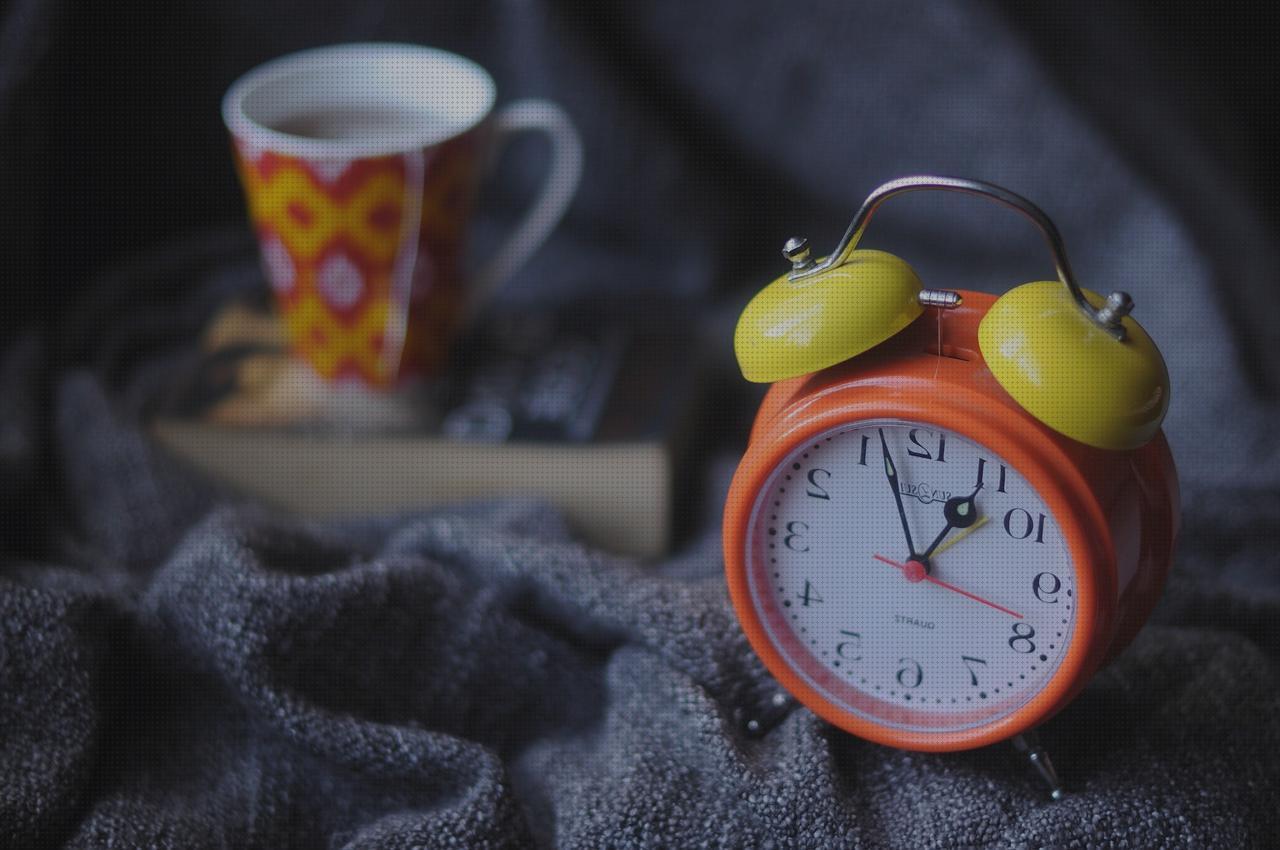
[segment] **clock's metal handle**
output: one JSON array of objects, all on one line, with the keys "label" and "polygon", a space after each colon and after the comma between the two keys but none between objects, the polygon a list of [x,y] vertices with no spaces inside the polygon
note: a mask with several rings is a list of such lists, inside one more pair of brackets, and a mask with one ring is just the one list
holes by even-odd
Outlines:
[{"label": "clock's metal handle", "polygon": [[1061,235],[1051,219],[1037,206],[1026,198],[996,185],[971,179],[926,175],[917,175],[899,178],[885,183],[874,190],[862,204],[835,250],[828,256],[817,262],[811,260],[807,240],[793,238],[784,246],[783,253],[794,265],[789,277],[794,280],[805,278],[842,264],[848,260],[860,241],[874,213],[882,203],[892,197],[920,190],[953,191],[987,198],[1014,209],[1032,221],[1042,233],[1052,253],[1059,279],[1068,289],[1081,310],[1092,320],[1121,341],[1126,337],[1121,319],[1132,310],[1133,301],[1126,292],[1113,292],[1101,308],[1095,308],[1088,302],[1074,276]]}]

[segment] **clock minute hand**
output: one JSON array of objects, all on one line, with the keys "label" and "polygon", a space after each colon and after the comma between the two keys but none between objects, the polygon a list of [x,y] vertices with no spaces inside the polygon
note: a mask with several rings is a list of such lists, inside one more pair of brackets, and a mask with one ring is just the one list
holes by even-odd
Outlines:
[{"label": "clock minute hand", "polygon": [[895,467],[889,453],[887,442],[882,429],[878,429],[880,440],[882,444],[882,452],[886,477],[894,494],[897,510],[899,515],[909,551],[910,559],[916,559],[917,555],[912,539],[901,495],[899,482]]}]

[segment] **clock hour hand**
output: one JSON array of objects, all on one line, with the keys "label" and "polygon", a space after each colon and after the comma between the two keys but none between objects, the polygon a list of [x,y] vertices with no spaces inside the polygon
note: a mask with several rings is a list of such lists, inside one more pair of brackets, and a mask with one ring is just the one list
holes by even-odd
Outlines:
[{"label": "clock hour hand", "polygon": [[979,519],[976,503],[976,495],[980,486],[969,495],[954,497],[947,500],[944,506],[944,517],[946,524],[921,557],[926,559],[935,553],[946,536],[954,529],[967,529],[976,525]]},{"label": "clock hour hand", "polygon": [[957,533],[950,536],[936,548],[932,554],[935,557],[964,540],[968,536],[980,529],[989,521],[989,515],[982,515],[973,525],[961,530]]},{"label": "clock hour hand", "polygon": [[911,560],[917,560],[917,556],[912,539],[902,499],[899,481],[895,467],[889,453],[885,436],[882,429],[878,429],[882,448],[882,452],[886,477],[894,494],[896,505],[906,540],[909,554]]}]

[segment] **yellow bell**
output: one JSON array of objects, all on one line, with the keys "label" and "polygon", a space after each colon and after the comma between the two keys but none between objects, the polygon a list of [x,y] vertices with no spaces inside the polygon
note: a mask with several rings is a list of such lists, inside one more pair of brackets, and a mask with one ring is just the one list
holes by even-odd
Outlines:
[{"label": "yellow bell", "polygon": [[[1059,281],[1042,281],[1021,285],[999,298],[979,324],[979,342],[983,358],[1000,385],[1032,416],[1064,435],[1096,448],[1127,451],[1145,444],[1155,435],[1168,409],[1170,389],[1167,368],[1153,341],[1141,326],[1129,316],[1122,317],[1123,340],[1087,316],[1066,287]],[[1084,296],[1095,309],[1104,305],[1103,297],[1084,289]]]},{"label": "yellow bell", "polygon": [[915,272],[905,261],[889,253],[875,250],[854,250],[842,264],[797,280],[785,275],[770,283],[751,300],[740,318],[735,331],[735,351],[744,377],[751,382],[770,383],[818,371],[859,354],[897,334],[923,312],[917,297],[923,286]]}]

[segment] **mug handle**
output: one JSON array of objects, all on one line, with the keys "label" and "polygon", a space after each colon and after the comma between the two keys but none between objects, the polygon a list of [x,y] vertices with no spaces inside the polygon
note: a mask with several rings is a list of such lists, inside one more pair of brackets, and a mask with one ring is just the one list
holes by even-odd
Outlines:
[{"label": "mug handle", "polygon": [[580,137],[566,112],[555,103],[542,99],[524,99],[510,103],[498,111],[494,120],[495,146],[493,154],[495,159],[506,140],[516,133],[534,130],[545,133],[551,144],[551,163],[539,194],[513,232],[472,280],[468,311],[470,318],[543,244],[566,212],[579,184],[583,165],[583,152]]}]

